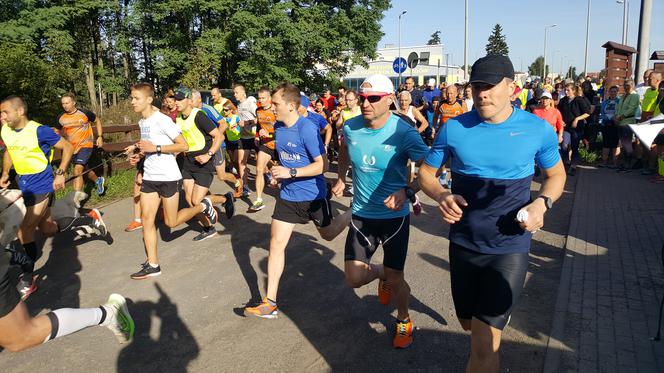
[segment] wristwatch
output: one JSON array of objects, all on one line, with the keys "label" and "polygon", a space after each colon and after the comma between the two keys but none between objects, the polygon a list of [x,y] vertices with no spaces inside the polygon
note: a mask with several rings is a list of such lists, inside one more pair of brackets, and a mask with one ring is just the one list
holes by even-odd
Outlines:
[{"label": "wristwatch", "polygon": [[547,211],[548,210],[552,208],[553,202],[551,198],[547,196],[543,195],[541,195],[536,198],[540,198],[544,200]]},{"label": "wristwatch", "polygon": [[210,151],[208,151],[207,154],[208,156],[213,157],[214,155],[215,154]]},{"label": "wristwatch", "polygon": [[161,145],[157,145],[156,147],[156,151],[159,156],[162,152]]},{"label": "wristwatch", "polygon": [[408,186],[406,186],[405,185],[404,190],[408,199],[413,203],[415,203],[417,200],[415,194],[415,192]]},{"label": "wristwatch", "polygon": [[297,169],[295,168],[291,168],[290,171],[290,176],[291,178],[295,178],[297,175]]},{"label": "wristwatch", "polygon": [[59,169],[59,168],[55,171],[55,175],[59,176],[64,175],[64,171],[63,169]]}]

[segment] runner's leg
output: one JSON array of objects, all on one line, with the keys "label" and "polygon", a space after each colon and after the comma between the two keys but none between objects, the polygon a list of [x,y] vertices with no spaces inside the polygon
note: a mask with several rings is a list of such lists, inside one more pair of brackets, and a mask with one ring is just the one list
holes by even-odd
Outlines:
[{"label": "runner's leg", "polygon": [[[149,193],[141,192],[140,201],[141,217],[143,225],[143,235],[145,248],[147,256],[148,262],[155,265],[159,263],[157,255],[157,234],[155,222],[156,215],[160,202],[160,195],[156,192],[151,192]],[[166,212],[166,206],[164,206],[165,214]]]},{"label": "runner's leg", "polygon": [[276,302],[278,289],[280,278],[283,272],[285,264],[285,250],[295,225],[295,224],[273,219],[271,226],[271,236],[268,260],[268,273],[267,298],[272,301]]}]

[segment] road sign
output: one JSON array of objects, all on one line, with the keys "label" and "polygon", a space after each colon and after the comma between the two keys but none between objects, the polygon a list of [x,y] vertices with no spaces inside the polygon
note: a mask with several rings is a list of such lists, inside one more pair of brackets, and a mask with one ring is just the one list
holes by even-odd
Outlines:
[{"label": "road sign", "polygon": [[411,52],[408,57],[407,59],[408,67],[412,69],[416,67],[417,66],[419,61],[419,57],[417,53],[415,52]]},{"label": "road sign", "polygon": [[393,68],[394,72],[400,74],[407,70],[408,65],[406,60],[405,59],[401,57],[397,57],[393,62]]}]

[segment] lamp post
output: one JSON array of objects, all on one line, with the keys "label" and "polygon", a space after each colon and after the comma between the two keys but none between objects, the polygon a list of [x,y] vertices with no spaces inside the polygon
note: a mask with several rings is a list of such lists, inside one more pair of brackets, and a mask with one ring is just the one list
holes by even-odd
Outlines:
[{"label": "lamp post", "polygon": [[[401,17],[408,12],[405,10],[399,14],[398,19],[398,57],[401,58]],[[401,86],[402,82],[402,76],[401,67],[399,67],[399,84],[397,85]]]},{"label": "lamp post", "polygon": [[587,18],[586,33],[585,43],[584,64],[584,70],[583,72],[586,77],[587,75],[588,52],[589,36],[590,13],[591,9],[591,0],[588,0]]},{"label": "lamp post", "polygon": [[546,77],[546,59],[547,39],[547,29],[549,28],[553,28],[557,26],[557,24],[551,24],[553,25],[545,26],[544,31],[544,48],[543,65],[543,69],[542,80],[543,82]]},{"label": "lamp post", "polygon": [[466,81],[469,81],[468,70],[468,0],[465,0],[465,20],[464,25],[465,23],[464,30],[464,77]]},{"label": "lamp post", "polygon": [[616,3],[621,4],[623,4],[623,26],[622,43],[623,45],[627,45],[628,22],[629,12],[629,1],[627,0],[617,0]]}]

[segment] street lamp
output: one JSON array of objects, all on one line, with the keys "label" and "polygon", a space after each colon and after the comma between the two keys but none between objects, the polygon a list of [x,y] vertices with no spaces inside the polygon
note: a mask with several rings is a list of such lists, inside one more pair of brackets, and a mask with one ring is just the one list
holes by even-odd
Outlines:
[{"label": "street lamp", "polygon": [[628,22],[629,12],[629,1],[627,0],[617,0],[616,3],[625,5],[623,7],[623,26],[622,43],[623,45],[627,45]]},{"label": "street lamp", "polygon": [[543,82],[546,77],[546,58],[547,38],[547,29],[549,28],[553,28],[557,26],[557,24],[551,24],[553,25],[545,26],[544,31],[544,45],[543,68],[542,80]]},{"label": "street lamp", "polygon": [[584,64],[584,69],[583,73],[587,76],[588,51],[589,37],[590,14],[591,10],[591,0],[588,0],[587,18],[586,33],[585,43]]},{"label": "street lamp", "polygon": [[468,70],[468,0],[465,0],[465,10],[464,33],[464,77],[466,81],[469,81]]},{"label": "street lamp", "polygon": [[[401,17],[405,14],[407,13],[406,9],[399,14],[398,19],[398,57],[400,60],[401,56]],[[402,80],[402,70],[400,65],[399,67],[399,86],[401,86]]]}]

